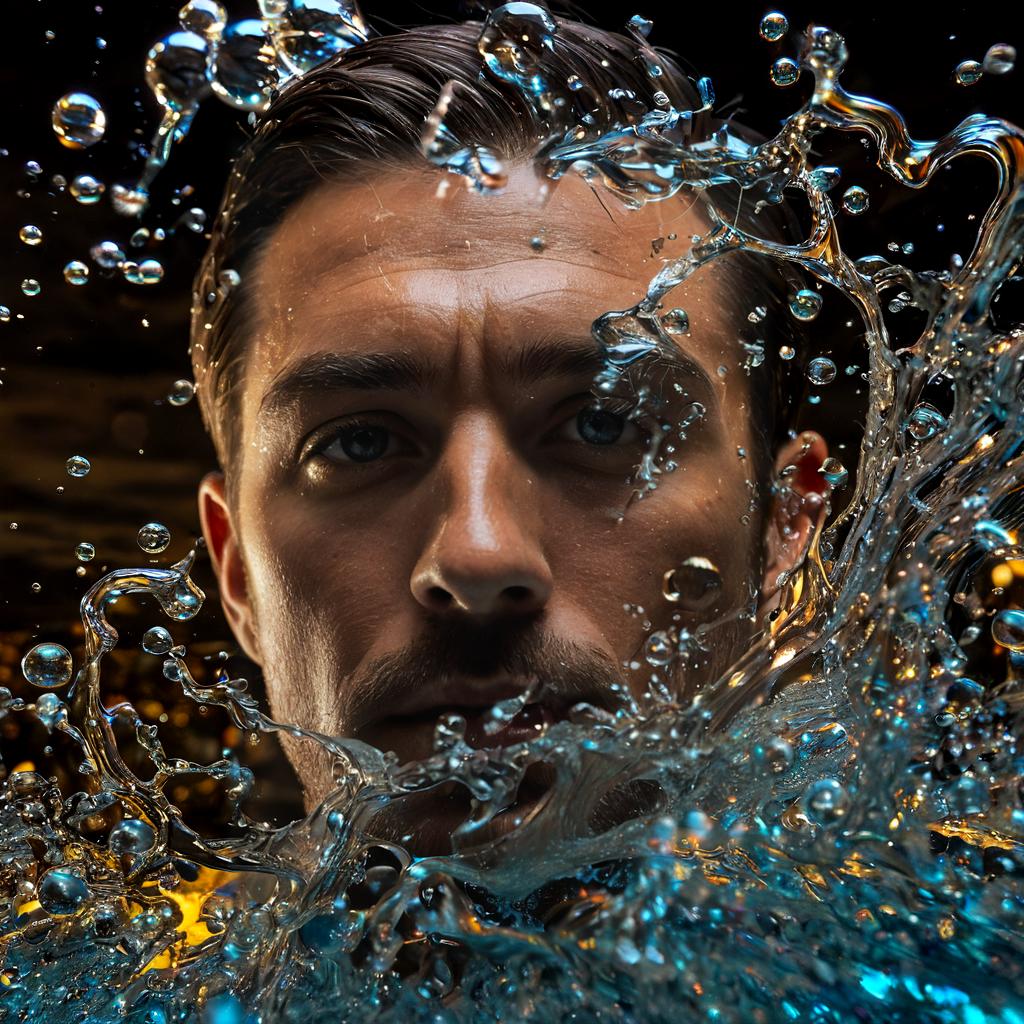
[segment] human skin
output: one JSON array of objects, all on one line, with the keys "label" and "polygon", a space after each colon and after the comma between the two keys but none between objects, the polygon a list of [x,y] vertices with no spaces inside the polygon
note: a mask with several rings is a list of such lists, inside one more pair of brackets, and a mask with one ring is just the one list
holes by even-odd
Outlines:
[{"label": "human skin", "polygon": [[[691,202],[678,198],[628,211],[572,173],[545,189],[528,165],[515,165],[503,193],[486,196],[431,170],[387,170],[369,181],[323,184],[288,211],[251,269],[252,322],[239,405],[239,450],[224,476],[211,473],[200,486],[200,514],[228,620],[242,649],[262,668],[274,718],[326,733],[362,739],[407,760],[430,754],[435,720],[445,710],[467,715],[472,745],[514,742],[536,733],[580,698],[612,711],[643,690],[650,672],[640,653],[651,628],[694,627],[712,612],[755,611],[710,634],[710,655],[672,680],[682,694],[703,685],[744,650],[778,597],[778,576],[797,564],[822,511],[824,442],[816,433],[793,438],[776,454],[775,469],[796,465],[788,480],[795,499],[750,509],[756,487],[749,389],[760,384],[741,367],[734,292],[712,265],[679,286],[669,298],[689,314],[690,332],[676,339],[692,370],[659,378],[669,420],[699,401],[706,411],[672,453],[679,468],[662,476],[655,491],[631,503],[644,426],[592,409],[594,368],[584,357],[557,358],[592,346],[590,325],[602,312],[634,306],[665,259],[681,254],[706,224]],[[384,823],[394,838],[426,853],[441,849],[466,808],[465,795],[449,787]],[[480,729],[484,705],[516,693],[567,660],[578,669],[573,682],[488,741]],[[663,574],[696,555],[716,565],[723,585],[714,607],[697,615],[664,600]],[[284,737],[310,810],[332,790],[330,761],[315,744]],[[392,674],[386,686],[375,675],[381,664],[406,658],[448,632],[452,663],[434,676]],[[419,374],[380,372],[357,387],[324,373],[325,358],[361,356],[378,371],[382,353],[390,369],[413,362]],[[495,655],[505,636],[536,641],[541,670]],[[304,359],[309,381],[272,397]]]}]

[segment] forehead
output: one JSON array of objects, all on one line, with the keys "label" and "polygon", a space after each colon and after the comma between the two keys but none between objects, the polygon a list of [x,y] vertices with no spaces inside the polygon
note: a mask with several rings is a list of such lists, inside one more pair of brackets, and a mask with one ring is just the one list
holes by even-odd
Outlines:
[{"label": "forehead", "polygon": [[[251,290],[254,328],[247,364],[245,393],[256,402],[275,378],[296,360],[323,350],[428,349],[439,361],[475,346],[481,359],[504,347],[536,341],[539,334],[587,339],[591,322],[607,310],[629,308],[643,297],[650,281],[667,259],[683,254],[706,225],[691,195],[649,204],[631,211],[573,173],[556,182],[538,177],[528,165],[516,165],[504,192],[485,196],[465,187],[461,178],[431,170],[387,171],[374,180],[323,184],[290,209],[261,252]],[[714,367],[722,362],[732,341],[722,285],[718,275],[702,271],[671,294],[669,306],[683,305],[690,317],[689,355]]]}]

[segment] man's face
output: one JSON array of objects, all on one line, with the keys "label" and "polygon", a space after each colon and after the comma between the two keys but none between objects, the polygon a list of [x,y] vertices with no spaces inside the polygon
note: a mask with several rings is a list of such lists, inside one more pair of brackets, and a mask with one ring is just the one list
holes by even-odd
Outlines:
[{"label": "man's face", "polygon": [[[598,315],[637,303],[665,259],[681,254],[706,225],[682,198],[628,212],[572,174],[554,184],[545,203],[532,170],[518,166],[502,195],[478,195],[451,177],[390,171],[371,184],[324,185],[290,210],[250,273],[253,330],[246,356],[232,503],[216,476],[205,481],[200,506],[227,613],[242,646],[262,666],[275,718],[330,734],[356,737],[409,759],[430,754],[436,718],[445,711],[464,715],[471,746],[506,744],[534,735],[580,700],[612,710],[641,693],[651,673],[642,653],[651,629],[688,628],[749,604],[762,585],[765,522],[752,505],[755,471],[748,376],[738,360],[735,298],[715,269],[694,276],[670,296],[689,315],[690,333],[678,336],[681,366],[651,373],[644,381],[661,408],[653,423],[596,404],[592,381],[601,364],[589,328]],[[693,418],[696,402],[704,415],[668,438],[676,466],[644,500],[629,503],[649,429]],[[722,583],[712,602],[699,610],[665,600],[664,575],[695,557],[715,565]],[[736,656],[754,628],[748,618],[711,634],[710,651],[673,681],[692,687]],[[311,806],[331,790],[330,762],[312,744],[287,743]],[[486,709],[538,682],[547,689],[501,734],[482,730]],[[768,555],[768,572],[777,574],[806,534],[806,524],[790,517]],[[442,833],[450,825],[436,806],[429,814]],[[456,814],[461,795],[446,794],[445,812]],[[398,822],[397,834],[416,833],[416,826]]]}]

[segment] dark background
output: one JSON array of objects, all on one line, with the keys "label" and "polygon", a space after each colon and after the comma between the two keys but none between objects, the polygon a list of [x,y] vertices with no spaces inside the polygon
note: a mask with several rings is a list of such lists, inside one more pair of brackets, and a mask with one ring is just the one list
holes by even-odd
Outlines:
[{"label": "dark background", "polygon": [[[109,185],[135,179],[159,115],[141,74],[147,48],[176,27],[177,2],[5,0],[5,58],[0,70],[0,302],[13,313],[0,334],[0,684],[30,697],[17,663],[38,640],[59,640],[80,655],[79,597],[106,569],[146,563],[135,541],[139,526],[154,519],[167,524],[174,539],[158,564],[182,558],[198,534],[195,486],[214,461],[194,402],[176,409],[165,398],[173,381],[191,376],[186,352],[189,285],[205,240],[179,222],[184,211],[197,206],[214,216],[230,157],[247,133],[245,117],[211,98],[153,189],[152,207],[137,223],[114,214],[107,200],[86,208],[53,183],[53,176],[95,175]],[[711,76],[720,108],[767,135],[807,97],[808,75],[792,88],[779,90],[767,78],[772,60],[797,51],[797,33],[811,22],[827,24],[845,35],[851,54],[843,85],[897,106],[917,138],[936,138],[974,111],[1024,121],[1020,69],[964,89],[953,81],[953,69],[964,58],[980,60],[993,42],[1024,45],[1019,12],[1003,4],[785,4],[791,36],[773,45],[758,38],[758,22],[769,7],[745,2],[702,5],[646,0],[621,6],[578,5],[574,12],[606,28],[618,29],[636,12],[655,20],[651,42],[679,53],[690,73]],[[910,266],[942,269],[954,250],[967,255],[994,179],[990,170],[967,159],[922,194],[884,183],[854,138],[824,137],[818,145],[845,167],[841,191],[854,182],[869,187],[873,203],[868,216],[843,219],[844,242],[850,254],[885,253],[888,242],[914,242]],[[166,721],[162,734],[170,751],[209,761],[241,738],[212,710],[200,720],[137,644],[142,630],[163,620],[154,604],[123,601],[115,619],[124,641],[107,674],[107,700],[128,696],[148,721]],[[221,666],[217,652],[233,650],[208,567],[202,557],[196,576],[210,598],[196,622],[170,627],[201,677]],[[99,98],[109,117],[105,140],[86,152],[60,147],[49,124],[56,98],[75,89]],[[154,256],[167,267],[163,283],[145,288],[100,273],[87,254],[92,244],[112,238],[135,260]],[[459,3],[386,3],[363,10],[375,30],[480,15]],[[857,402],[849,396],[805,407],[802,424],[822,426],[853,467]],[[51,764],[37,755],[46,739],[40,728],[24,733],[13,716],[0,723],[0,752],[9,769],[28,757],[60,774],[60,749]],[[264,793],[267,814],[284,815],[294,810],[294,783],[282,767]],[[90,264],[90,284],[74,289],[61,278],[63,265],[75,257]],[[259,769],[281,764],[275,744],[266,740],[242,754]],[[834,337],[816,343],[841,363],[856,362],[855,342]],[[166,240],[131,249],[128,238],[139,225],[168,232]],[[84,479],[70,479],[63,466],[72,454],[86,455],[94,468]],[[83,539],[95,544],[97,556],[79,578],[74,548]],[[177,792],[215,821],[216,794]],[[18,241],[18,228],[30,223],[43,228],[44,243],[32,249]],[[256,0],[227,4],[233,18],[257,16]],[[37,277],[43,292],[31,299],[19,290],[22,278]],[[38,178],[25,172],[28,160],[43,166]],[[175,190],[194,190],[175,205]],[[821,332],[839,328],[824,317]],[[913,313],[902,322],[912,335]],[[248,672],[233,659],[227,668]]]}]

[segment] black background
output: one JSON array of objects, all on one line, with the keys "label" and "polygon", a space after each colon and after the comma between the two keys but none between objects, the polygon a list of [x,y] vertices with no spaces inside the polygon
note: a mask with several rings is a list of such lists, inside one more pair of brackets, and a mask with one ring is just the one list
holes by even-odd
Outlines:
[{"label": "black background", "polygon": [[[190,206],[215,213],[228,162],[247,132],[246,116],[210,99],[154,188],[152,205],[140,224],[169,231],[165,242],[131,250],[126,244],[137,223],[115,215],[107,201],[85,208],[51,183],[88,171],[109,185],[137,178],[143,162],[136,148],[150,139],[159,114],[142,78],[147,48],[176,26],[176,2],[4,0],[5,56],[0,75],[0,304],[10,307],[13,319],[0,328],[0,683],[28,696],[17,663],[37,640],[58,640],[79,653],[75,626],[79,596],[105,569],[145,562],[135,540],[139,526],[153,519],[169,525],[174,539],[159,564],[182,557],[198,533],[195,486],[214,460],[194,402],[177,409],[164,400],[172,381],[191,376],[186,351],[190,283],[205,240],[177,222]],[[936,138],[974,111],[1024,121],[1020,69],[964,89],[953,81],[953,69],[964,58],[980,60],[993,42],[1024,43],[1014,5],[786,4],[791,34],[775,45],[758,38],[758,22],[768,7],[750,3],[683,4],[648,1],[622,6],[578,5],[575,12],[605,28],[618,29],[636,12],[654,20],[653,43],[677,52],[689,72],[712,77],[720,109],[768,135],[806,98],[809,81],[780,90],[767,77],[773,59],[796,52],[798,32],[812,22],[826,24],[844,34],[851,52],[843,86],[891,103],[903,113],[915,138]],[[842,222],[845,247],[855,256],[884,251],[890,241],[915,243],[911,266],[943,268],[953,250],[967,254],[995,178],[971,157],[923,194],[884,184],[853,139],[824,136],[817,148],[845,166],[842,186],[861,182],[873,193],[870,214]],[[236,737],[212,711],[201,726],[159,674],[159,660],[139,652],[138,634],[161,619],[155,606],[122,602],[115,622],[124,634],[121,653],[109,672],[110,699],[126,694],[153,720],[170,713],[165,735],[198,759],[212,759]],[[76,89],[99,98],[109,116],[105,140],[86,152],[61,148],[50,127],[50,111],[57,97]],[[211,598],[197,621],[171,630],[188,646],[199,674],[211,667],[210,657],[231,646],[207,565],[201,561],[197,576]],[[121,243],[131,258],[158,257],[168,270],[160,286],[140,287],[100,274],[88,257],[89,247],[108,237]],[[375,30],[480,15],[457,3],[389,3],[363,10]],[[0,722],[0,754],[12,768],[42,737]],[[287,813],[294,787],[285,773],[276,773],[277,786],[267,797],[268,812]],[[75,289],[62,279],[61,268],[74,257],[91,264],[92,281]],[[854,422],[855,403],[837,407],[826,402],[804,418]],[[86,454],[94,468],[84,479],[70,479],[63,465],[71,454]],[[98,553],[80,578],[73,548],[82,539],[94,543]],[[17,239],[18,228],[31,222],[43,228],[44,244],[30,249]],[[257,16],[256,0],[227,4],[233,18]],[[246,754],[257,765],[278,759],[272,743]],[[37,277],[43,292],[31,299],[19,290],[22,278]],[[188,184],[195,192],[174,206],[174,191]],[[24,167],[32,159],[43,167],[34,181]],[[821,349],[848,358],[826,342]]]}]

